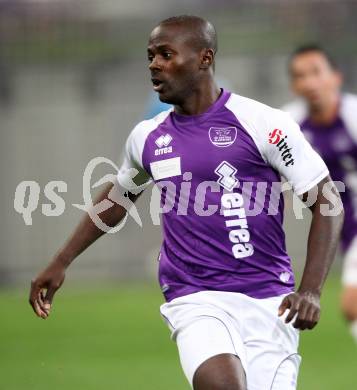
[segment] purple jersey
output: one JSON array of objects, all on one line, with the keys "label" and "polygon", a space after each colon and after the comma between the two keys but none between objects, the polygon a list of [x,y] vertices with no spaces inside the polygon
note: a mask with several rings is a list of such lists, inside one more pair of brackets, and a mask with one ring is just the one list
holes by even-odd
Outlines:
[{"label": "purple jersey", "polygon": [[161,191],[161,199],[163,230],[163,241],[159,257],[159,281],[166,300],[204,290],[239,292],[255,298],[265,298],[291,292],[294,288],[294,278],[289,257],[286,251],[283,223],[283,198],[280,192],[281,176],[285,177],[299,195],[307,191],[329,174],[322,160],[305,139],[298,126],[288,114],[250,99],[222,90],[220,97],[204,114],[190,116],[180,115],[171,110],[166,111],[149,120],[139,123],[130,134],[126,144],[124,160],[118,174],[118,182],[128,189],[133,189],[132,168],[136,169],[135,184],[143,188],[153,180]]},{"label": "purple jersey", "polygon": [[284,110],[288,111],[300,125],[306,137],[323,158],[329,170],[334,181],[341,181],[346,185],[345,192],[340,193],[345,209],[345,220],[341,236],[342,249],[346,251],[352,242],[353,238],[357,236],[357,96],[349,94],[342,94],[341,99],[339,113],[334,122],[329,125],[318,126],[310,121],[306,105],[298,101],[287,105]]}]

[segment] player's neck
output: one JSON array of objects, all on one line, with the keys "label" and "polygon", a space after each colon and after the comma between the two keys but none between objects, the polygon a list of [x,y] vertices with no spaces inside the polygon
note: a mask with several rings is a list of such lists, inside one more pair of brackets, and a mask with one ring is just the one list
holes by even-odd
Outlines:
[{"label": "player's neck", "polygon": [[175,105],[175,112],[181,115],[198,115],[203,113],[207,111],[215,102],[219,98],[221,91],[219,87],[215,84],[214,80],[206,83],[202,83],[197,89],[193,91],[191,95],[180,105]]},{"label": "player's neck", "polygon": [[339,110],[340,102],[340,95],[338,94],[331,97],[323,106],[319,107],[310,107],[310,120],[314,123],[320,125],[331,125],[337,119]]}]

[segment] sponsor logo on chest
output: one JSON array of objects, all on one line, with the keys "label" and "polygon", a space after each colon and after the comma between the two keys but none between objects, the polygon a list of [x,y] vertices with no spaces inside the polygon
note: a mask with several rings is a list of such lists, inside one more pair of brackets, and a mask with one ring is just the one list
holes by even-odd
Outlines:
[{"label": "sponsor logo on chest", "polygon": [[279,129],[274,129],[273,131],[269,133],[269,138],[268,142],[276,147],[280,153],[282,159],[286,166],[294,165],[294,159],[292,153],[292,149],[288,144],[287,138],[289,138]]},{"label": "sponsor logo on chest", "polygon": [[254,252],[254,248],[250,240],[250,234],[246,217],[244,206],[243,196],[235,191],[230,193],[225,193],[221,198],[221,204],[223,207],[223,214],[226,219],[225,221],[225,225],[229,230],[229,240],[232,244],[232,251],[233,255],[237,260],[251,256]]},{"label": "sponsor logo on chest", "polygon": [[223,160],[214,171],[219,177],[217,181],[224,189],[230,191],[229,193],[224,193],[221,198],[221,205],[223,208],[223,214],[226,219],[225,221],[225,225],[228,229],[229,240],[232,245],[232,250],[233,256],[237,259],[239,259],[251,256],[254,252],[254,248],[250,241],[250,234],[244,206],[243,196],[236,192],[231,192],[237,186],[239,182],[235,175],[237,173],[237,169],[228,162]]}]

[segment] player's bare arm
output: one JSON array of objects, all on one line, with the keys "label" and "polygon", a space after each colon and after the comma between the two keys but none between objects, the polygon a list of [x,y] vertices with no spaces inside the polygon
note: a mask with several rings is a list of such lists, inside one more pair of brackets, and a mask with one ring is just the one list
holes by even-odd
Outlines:
[{"label": "player's bare arm", "polygon": [[[335,189],[329,175],[317,185],[317,197],[316,201],[310,208],[313,214],[308,241],[306,262],[301,282],[297,292],[291,294],[285,297],[279,309],[279,316],[283,315],[288,308],[289,312],[285,320],[286,324],[290,322],[295,318],[293,325],[294,327],[302,330],[314,328],[318,322],[320,317],[320,298],[323,286],[334,258],[344,218],[344,213],[341,205],[341,211],[336,216],[322,215],[321,206],[326,204],[330,209],[337,206],[333,202],[341,202],[338,192],[334,189],[334,201],[327,199],[323,192],[323,186],[331,184],[331,188]],[[308,198],[308,193],[305,193],[302,198],[305,202]],[[311,190],[316,192],[316,188]]]},{"label": "player's bare arm", "polygon": [[[106,233],[96,226],[90,217],[88,212],[83,218],[65,244],[57,253],[48,265],[36,278],[32,280],[29,301],[36,315],[44,319],[49,316],[53,297],[56,292],[64,282],[66,270],[73,260],[100,237]],[[101,220],[109,226],[114,227],[125,217],[127,210],[124,206],[114,202],[113,206],[99,214]],[[124,190],[117,184],[108,184],[95,201],[94,205],[108,198],[110,193],[117,191],[123,194]],[[140,194],[137,195],[127,192],[124,196],[128,197],[131,202],[135,202]]]}]

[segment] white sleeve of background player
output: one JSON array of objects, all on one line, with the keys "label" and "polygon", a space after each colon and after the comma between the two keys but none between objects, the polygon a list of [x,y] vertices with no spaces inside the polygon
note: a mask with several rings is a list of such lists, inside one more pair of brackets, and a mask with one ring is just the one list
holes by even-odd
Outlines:
[{"label": "white sleeve of background player", "polygon": [[264,138],[260,140],[263,158],[289,182],[297,195],[301,195],[312,188],[330,173],[329,172],[324,162],[317,152],[314,150],[305,138],[298,124],[288,114],[276,109],[271,109],[266,118],[267,129]]},{"label": "white sleeve of background player", "polygon": [[340,115],[346,126],[346,128],[354,142],[357,144],[357,95],[346,93],[342,95],[342,101],[340,111]]},{"label": "white sleeve of background player", "polygon": [[299,124],[308,116],[308,112],[306,104],[301,100],[296,100],[294,101],[289,103],[284,105],[285,106],[280,107],[281,110],[290,114],[293,119]]}]

